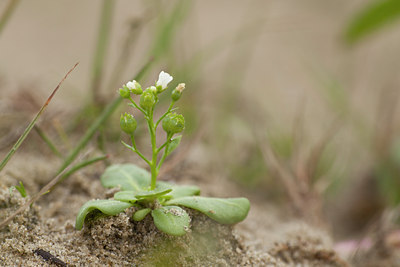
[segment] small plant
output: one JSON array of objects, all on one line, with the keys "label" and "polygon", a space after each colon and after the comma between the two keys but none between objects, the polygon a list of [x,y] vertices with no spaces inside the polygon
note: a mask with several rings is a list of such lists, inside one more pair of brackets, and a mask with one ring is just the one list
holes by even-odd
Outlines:
[{"label": "small plant", "polygon": [[11,189],[9,189],[11,196],[13,191],[15,189],[20,193],[23,198],[27,197],[27,194],[24,186],[21,180],[19,183],[19,185],[13,186],[9,188]]},{"label": "small plant", "polygon": [[[82,229],[86,216],[94,210],[110,216],[119,214],[129,207],[136,207],[133,216],[133,220],[138,221],[142,220],[150,213],[156,226],[161,231],[171,235],[179,236],[184,235],[190,228],[190,217],[182,207],[198,210],[214,220],[222,224],[235,224],[245,219],[251,206],[247,198],[212,198],[199,196],[201,190],[196,186],[187,186],[177,185],[161,181],[157,182],[157,176],[164,161],[178,146],[182,135],[176,135],[184,131],[185,121],[182,115],[175,113],[174,105],[180,98],[185,87],[183,83],[179,84],[171,93],[171,103],[167,111],[155,122],[154,115],[155,108],[159,100],[159,94],[163,93],[173,78],[167,73],[161,72],[155,86],[151,86],[144,90],[138,82],[132,81],[123,86],[119,91],[121,97],[130,101],[129,105],[137,109],[143,114],[147,124],[150,136],[152,151],[151,158],[147,158],[138,149],[135,142],[134,133],[138,123],[130,113],[121,114],[120,125],[122,130],[130,136],[131,145],[122,142],[125,146],[140,156],[150,166],[150,172],[132,164],[119,164],[108,167],[101,177],[101,182],[104,187],[109,188],[119,187],[121,191],[115,193],[113,199],[101,200],[91,200],[82,206],[76,218],[76,229]],[[164,143],[157,147],[156,131],[160,123],[166,134],[166,139]],[[135,95],[140,96],[139,104],[131,97]]]}]

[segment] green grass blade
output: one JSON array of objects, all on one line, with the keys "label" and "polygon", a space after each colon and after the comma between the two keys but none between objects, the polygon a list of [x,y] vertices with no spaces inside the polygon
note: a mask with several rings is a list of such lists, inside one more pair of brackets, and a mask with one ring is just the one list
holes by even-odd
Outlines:
[{"label": "green grass blade", "polygon": [[108,158],[108,155],[104,155],[102,156],[96,157],[79,163],[70,168],[60,179],[58,183],[60,183],[67,178],[77,171],[85,167],[100,161],[104,160]]},{"label": "green grass blade", "polygon": [[5,9],[0,18],[0,35],[1,33],[8,21],[18,4],[19,2],[19,0],[10,0],[8,4]]},{"label": "green grass blade", "polygon": [[0,164],[0,173],[23,142],[30,132],[36,123],[39,118],[42,114],[52,99],[56,92],[57,92],[61,85],[72,71],[75,69],[78,64],[77,62],[67,73],[64,77],[59,83],[53,91],[39,111],[31,122],[27,127],[21,136],[14,145]]},{"label": "green grass blade", "polygon": [[123,44],[119,50],[120,50],[119,54],[112,71],[111,70],[110,81],[108,84],[107,88],[112,88],[120,84],[121,78],[126,70],[128,69],[127,67],[130,61],[133,57],[133,50],[137,42],[140,32],[143,28],[146,23],[147,23],[154,18],[150,14],[146,14],[141,18],[133,20],[130,24],[129,31],[125,34],[126,38],[123,42]]},{"label": "green grass blade", "polygon": [[89,142],[96,132],[111,115],[119,105],[122,101],[122,98],[119,97],[115,99],[109,104],[108,104],[104,110],[99,116],[93,123],[85,133],[84,135],[77,145],[69,155],[68,155],[63,164],[60,168],[59,171],[60,172],[73,161],[75,160],[79,153],[87,144]]},{"label": "green grass blade", "polygon": [[166,54],[166,53],[170,48],[173,40],[174,34],[179,26],[180,26],[183,20],[188,13],[188,9],[192,1],[188,1],[186,0],[184,1],[180,0],[175,6],[173,10],[166,19],[160,19],[159,24],[159,28],[154,41],[153,42],[154,46],[151,51],[150,55],[154,57],[156,61],[162,56]]},{"label": "green grass blade", "polygon": [[101,83],[101,78],[103,70],[104,61],[106,54],[111,29],[114,6],[114,0],[103,0],[102,12],[100,20],[100,24],[97,43],[95,51],[94,59],[92,69],[92,82],[91,86],[93,103],[97,103],[98,97],[97,92],[99,92],[99,88]]},{"label": "green grass blade", "polygon": [[345,40],[350,44],[354,43],[358,41],[364,37],[378,30],[400,18],[400,1],[396,0],[385,0],[381,1],[375,1],[367,6],[358,14],[354,18],[346,30],[345,35]]},{"label": "green grass blade", "polygon": [[50,149],[57,157],[62,158],[62,154],[60,152],[50,139],[44,132],[40,127],[36,126],[34,126],[34,128],[37,133],[48,146]]}]

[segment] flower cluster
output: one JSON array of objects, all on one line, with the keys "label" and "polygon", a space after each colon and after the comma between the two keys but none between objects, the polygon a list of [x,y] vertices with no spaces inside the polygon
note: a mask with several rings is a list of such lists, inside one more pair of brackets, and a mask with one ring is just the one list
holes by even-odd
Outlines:
[{"label": "flower cluster", "polygon": [[[180,136],[173,139],[174,135],[183,131],[185,127],[185,121],[182,115],[172,112],[175,102],[179,100],[185,87],[185,83],[181,83],[171,92],[171,104],[165,113],[155,122],[153,118],[155,107],[159,100],[159,94],[163,93],[168,88],[168,84],[174,79],[171,75],[163,71],[161,71],[157,80],[154,85],[143,90],[139,82],[133,80],[128,82],[119,89],[119,93],[121,97],[130,101],[130,105],[136,108],[142,112],[147,122],[151,140],[153,154],[151,159],[147,159],[142,153],[140,153],[135,144],[134,133],[137,127],[137,122],[133,115],[128,113],[122,114],[120,120],[120,126],[123,131],[131,137],[132,146],[125,143],[122,143],[143,158],[149,165],[152,172],[152,187],[154,187],[158,172],[166,156],[172,151],[172,147],[177,147],[176,143],[180,140]],[[167,139],[164,144],[157,148],[155,132],[158,126],[162,121],[162,127],[167,134]],[[164,148],[164,153],[158,163],[157,161],[157,155]],[[139,101],[138,105],[133,98],[135,95],[140,96]]]}]

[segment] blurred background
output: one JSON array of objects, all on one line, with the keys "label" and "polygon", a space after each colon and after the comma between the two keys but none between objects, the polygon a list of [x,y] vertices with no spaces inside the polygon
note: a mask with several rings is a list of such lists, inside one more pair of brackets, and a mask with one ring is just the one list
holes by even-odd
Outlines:
[{"label": "blurred background", "polygon": [[[395,0],[366,1],[268,0],[230,1],[226,0],[156,1],[105,0],[101,1],[3,0],[0,4],[0,65],[1,147],[8,147],[10,129],[17,130],[26,123],[69,69],[78,61],[79,65],[66,81],[52,102],[40,126],[66,152],[117,95],[118,88],[139,74],[142,85],[152,84],[162,69],[174,76],[171,88],[184,81],[187,88],[180,104],[187,123],[185,144],[191,147],[190,157],[205,173],[213,172],[222,177],[227,177],[267,203],[291,207],[290,211],[314,223],[328,224],[336,239],[361,236],[387,218],[395,225],[400,197],[400,151],[398,102],[400,79],[400,3]],[[102,138],[107,149],[112,150],[119,141],[118,116],[126,107],[120,105],[107,122]],[[40,147],[41,153],[52,154],[48,147]]]}]

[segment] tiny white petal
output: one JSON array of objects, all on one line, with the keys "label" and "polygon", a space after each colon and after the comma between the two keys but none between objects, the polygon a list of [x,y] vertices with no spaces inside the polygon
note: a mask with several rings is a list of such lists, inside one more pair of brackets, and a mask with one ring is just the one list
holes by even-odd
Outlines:
[{"label": "tiny white petal", "polygon": [[157,82],[156,81],[156,86],[161,86],[163,90],[164,89],[167,88],[169,82],[170,83],[173,79],[173,77],[169,74],[163,71],[161,71],[159,75],[159,78]]},{"label": "tiny white petal", "polygon": [[135,87],[135,81],[133,80],[134,81],[130,81],[126,84],[126,88],[127,87],[131,90],[133,90]]},{"label": "tiny white petal", "polygon": [[158,92],[157,91],[157,88],[154,86],[150,86],[149,89],[154,93]]}]

